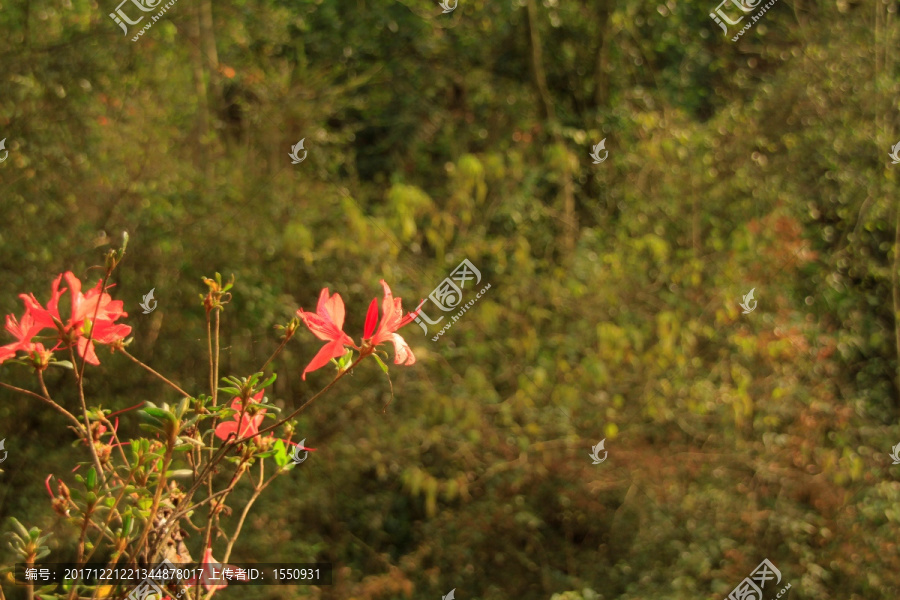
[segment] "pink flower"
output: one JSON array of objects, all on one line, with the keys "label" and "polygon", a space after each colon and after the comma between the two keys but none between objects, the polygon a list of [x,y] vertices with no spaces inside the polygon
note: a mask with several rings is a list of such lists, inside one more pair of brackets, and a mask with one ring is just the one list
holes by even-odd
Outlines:
[{"label": "pink flower", "polygon": [[[121,317],[127,317],[127,313],[123,311],[123,302],[113,300],[109,294],[102,290],[102,279],[86,294],[82,294],[80,280],[71,272],[66,272],[55,279],[51,287],[51,297],[45,309],[36,299],[33,294],[21,294],[27,313],[39,329],[56,328],[59,335],[59,342],[56,348],[69,347],[74,343],[80,356],[87,362],[95,365],[100,364],[94,349],[94,343],[103,344],[112,344],[125,338],[131,331],[131,326],[114,322]],[[71,291],[71,317],[64,323],[59,311],[59,300],[66,291]],[[64,276],[70,288],[60,289],[60,283]]]},{"label": "pink flower", "polygon": [[357,348],[352,339],[342,330],[345,314],[344,304],[340,295],[336,293],[329,298],[329,291],[327,287],[320,292],[316,313],[308,312],[299,309],[297,313],[313,334],[321,340],[329,342],[320,350],[303,371],[302,377],[305,381],[306,374],[324,366],[333,358],[338,358],[346,354],[345,346]]},{"label": "pink flower", "polygon": [[35,323],[33,318],[27,311],[18,322],[13,315],[7,315],[5,329],[16,338],[16,342],[2,346],[0,346],[0,363],[14,356],[19,349],[28,352],[38,349],[43,353],[43,345],[32,343],[32,338],[43,328]]},{"label": "pink flower", "polygon": [[378,305],[377,298],[371,302],[366,316],[362,346],[357,346],[354,342],[342,329],[345,314],[344,305],[340,295],[336,294],[329,298],[327,288],[323,289],[320,295],[316,313],[305,312],[301,309],[296,312],[316,337],[329,342],[316,355],[303,372],[303,380],[307,373],[323,367],[329,360],[345,355],[347,346],[359,350],[361,358],[373,353],[379,344],[390,341],[395,347],[395,364],[411,365],[415,363],[415,357],[406,342],[396,331],[414,320],[419,311],[403,315],[401,298],[394,298],[387,282],[380,280],[384,290],[384,297],[382,301],[382,319],[378,324]]},{"label": "pink flower", "polygon": [[364,347],[375,347],[385,342],[393,343],[395,350],[395,364],[411,365],[415,363],[415,358],[407,343],[396,331],[414,320],[418,312],[408,313],[404,317],[400,298],[394,298],[390,288],[385,281],[381,280],[384,291],[384,296],[382,302],[382,318],[376,330],[376,323],[378,319],[377,299],[373,299],[369,307],[365,323],[363,341]]},{"label": "pink flower", "polygon": [[52,284],[52,289],[51,298],[48,302],[45,310],[32,294],[20,294],[27,311],[41,328],[54,328],[61,324],[62,320],[58,311],[58,303],[61,296],[67,289],[59,290],[59,285],[63,276],[62,274],[56,278]]},{"label": "pink flower", "polygon": [[99,361],[94,350],[94,343],[105,344],[111,344],[125,338],[133,330],[130,326],[123,324],[115,324],[110,321],[103,321],[99,320],[94,322],[92,328],[93,332],[91,336],[90,343],[88,343],[87,332],[78,338],[77,345],[78,352],[89,364],[98,365]]},{"label": "pink flower", "polygon": [[[237,411],[233,416],[233,420],[224,422],[218,425],[215,431],[215,435],[221,439],[226,441],[230,434],[235,433],[237,437],[234,439],[240,439],[257,434],[263,421],[266,410],[262,409],[253,416],[244,411],[243,418],[241,418],[241,413],[243,404],[241,399],[236,397],[232,402],[230,408]],[[263,397],[263,392],[261,391],[252,398],[255,402],[261,402]]]}]

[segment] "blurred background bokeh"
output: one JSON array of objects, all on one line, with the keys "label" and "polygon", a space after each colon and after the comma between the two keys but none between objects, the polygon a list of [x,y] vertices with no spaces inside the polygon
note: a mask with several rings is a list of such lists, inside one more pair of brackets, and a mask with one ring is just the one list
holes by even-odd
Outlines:
[{"label": "blurred background bokeh", "polygon": [[[391,381],[369,360],[304,413],[298,435],[318,451],[264,492],[231,561],[334,562],[332,587],[258,587],[224,590],[216,598],[356,600],[437,599],[454,587],[458,600],[626,600],[723,598],[766,557],[780,569],[792,599],[894,600],[900,592],[900,471],[887,454],[900,440],[900,323],[898,168],[887,155],[900,136],[896,1],[778,2],[736,43],[709,16],[715,0],[461,0],[453,13],[425,0],[180,0],[135,43],[109,17],[117,0],[0,0],[0,134],[10,155],[0,166],[0,314],[20,311],[19,292],[47,299],[51,279],[67,269],[94,285],[105,250],[132,238],[111,294],[124,301],[134,338],[131,352],[190,391],[203,393],[208,383],[202,276],[235,274],[237,288],[223,318],[223,375],[249,376],[279,343],[275,328],[299,308],[312,309],[323,286],[344,296],[348,332],[358,340],[368,304],[386,279],[409,311],[467,258],[492,287],[436,342],[414,323],[402,331],[418,360],[412,367],[390,366]],[[70,483],[75,462],[88,460],[57,413],[0,390],[0,433],[9,454],[0,474],[0,529],[10,516],[53,532],[51,560],[70,560],[78,530],[53,513],[42,481],[50,473]],[[123,357],[103,350],[100,367],[86,369],[90,401],[112,409],[179,398]],[[279,376],[268,396],[288,409],[297,406],[331,379],[330,367],[299,380],[321,343],[303,329],[272,366]],[[70,372],[53,370],[47,385],[68,407],[77,402]],[[32,390],[36,383],[25,368],[5,363],[0,379]],[[146,316],[137,304],[152,287],[159,307]],[[609,459],[595,466],[587,454],[603,438]],[[753,287],[759,308],[744,315],[738,303]],[[295,166],[287,154],[301,138],[309,156]],[[588,153],[604,138],[609,159],[595,165]],[[122,431],[138,435],[136,420],[125,414]],[[244,489],[230,498],[233,509],[250,493]],[[23,592],[3,583],[9,599]],[[200,556],[198,535],[187,545]],[[3,543],[0,565],[12,559]]]}]

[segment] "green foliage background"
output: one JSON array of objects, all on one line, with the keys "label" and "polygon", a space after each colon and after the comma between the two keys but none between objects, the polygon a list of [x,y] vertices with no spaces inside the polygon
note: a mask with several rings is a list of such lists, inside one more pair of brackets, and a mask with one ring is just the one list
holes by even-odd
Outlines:
[{"label": "green foliage background", "polygon": [[[313,458],[267,490],[232,561],[334,562],[333,587],[226,589],[221,597],[355,599],[438,598],[454,587],[459,599],[723,599],[764,557],[778,566],[795,599],[895,599],[900,591],[900,470],[887,455],[900,438],[897,168],[886,155],[900,136],[896,2],[778,3],[735,44],[719,33],[709,1],[560,0],[462,0],[450,15],[426,0],[379,3],[363,0],[180,0],[135,43],[109,19],[113,0],[6,0],[0,7],[0,131],[10,155],[0,166],[0,313],[19,311],[18,292],[45,298],[53,276],[69,269],[94,284],[103,252],[127,229],[132,239],[113,292],[125,305],[134,333],[133,353],[197,394],[208,381],[200,278],[216,271],[237,276],[234,299],[224,317],[223,375],[254,373],[278,344],[274,325],[313,305],[326,285],[347,302],[347,331],[359,338],[366,308],[384,277],[410,310],[467,257],[492,287],[437,343],[412,324],[403,331],[419,361],[390,371],[394,394],[376,364],[365,363],[301,420]],[[10,454],[0,474],[0,513],[54,531],[54,560],[65,561],[75,534],[52,513],[41,482],[50,472],[66,480],[77,456],[63,422],[30,400],[0,390],[0,433]],[[86,382],[94,400],[109,408],[178,399],[122,357],[104,352]],[[329,369],[298,378],[321,343],[304,330],[273,366],[280,376],[269,395],[294,408],[329,381]],[[2,365],[0,378],[27,388],[35,383],[19,366]],[[48,381],[54,395],[76,402],[64,372]],[[610,459],[592,466],[587,452],[604,437]],[[594,166],[589,148],[605,137],[609,159]],[[159,309],[144,316],[137,303],[154,287]],[[293,166],[287,152],[302,137],[309,157]],[[737,303],[753,287],[759,308],[744,316]]]}]

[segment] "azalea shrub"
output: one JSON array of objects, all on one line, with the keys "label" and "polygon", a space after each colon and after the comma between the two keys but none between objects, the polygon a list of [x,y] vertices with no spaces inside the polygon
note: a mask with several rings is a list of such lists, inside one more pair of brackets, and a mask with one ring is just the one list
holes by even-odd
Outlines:
[{"label": "azalea shrub", "polygon": [[[51,501],[47,505],[77,532],[76,562],[151,567],[166,559],[175,564],[202,563],[202,574],[214,563],[227,563],[256,500],[273,480],[298,468],[291,452],[315,450],[293,440],[297,433],[296,416],[329,390],[370,355],[386,374],[389,369],[379,354],[387,341],[395,347],[395,364],[414,365],[415,356],[397,331],[415,318],[416,312],[403,314],[401,298],[395,298],[384,280],[380,316],[377,297],[370,303],[359,343],[343,331],[345,308],[341,295],[322,289],[315,312],[299,309],[290,322],[279,326],[282,341],[256,373],[220,377],[220,315],[231,299],[234,280],[223,282],[221,275],[203,279],[207,292],[201,295],[208,333],[205,351],[209,354],[209,390],[188,392],[128,351],[131,330],[122,302],[111,298],[111,280],[124,255],[127,236],[121,249],[108,252],[103,275],[87,292],[72,271],[61,274],[51,282],[49,298],[43,303],[32,293],[20,295],[25,308],[20,316],[6,315],[6,330],[14,340],[0,347],[0,363],[16,363],[35,373],[32,390],[0,381],[0,386],[33,399],[36,409],[57,411],[68,420],[75,449],[72,472],[51,474],[43,481]],[[331,381],[287,415],[265,395],[277,376],[269,367],[302,325],[325,344],[311,359],[300,377],[331,364],[336,368]],[[164,382],[172,395],[129,407],[105,408],[90,399],[85,384],[85,370],[100,365],[104,350],[121,353],[149,375]],[[11,518],[9,535],[18,563],[37,564],[52,554],[46,543],[51,534]],[[28,598],[123,598],[133,585],[104,586],[70,582],[28,587]],[[68,369],[79,400],[76,407],[68,406],[49,392],[43,376],[50,368]],[[169,584],[170,597],[211,598],[221,587],[202,575],[199,579]],[[226,501],[237,486],[248,486],[252,491],[234,527],[227,531],[220,518],[232,512]],[[119,426],[122,419],[139,419],[142,436],[124,439]],[[8,582],[12,568],[7,566],[2,574]]]}]

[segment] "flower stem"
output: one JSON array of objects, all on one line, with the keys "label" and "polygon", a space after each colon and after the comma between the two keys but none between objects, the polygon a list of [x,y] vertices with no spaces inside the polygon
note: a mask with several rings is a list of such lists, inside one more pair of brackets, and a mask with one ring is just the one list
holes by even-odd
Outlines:
[{"label": "flower stem", "polygon": [[129,353],[124,348],[120,351],[130,359],[143,368],[160,379],[186,397],[190,398],[193,396],[177,385]]},{"label": "flower stem", "polygon": [[[169,439],[167,442],[163,465],[159,478],[146,525],[138,542],[134,548],[134,553],[131,559],[136,559],[146,541],[153,526],[153,522],[157,513],[161,497],[167,480],[166,474],[171,462],[173,450],[173,440]],[[151,562],[154,556],[147,556],[146,559]]]},{"label": "flower stem", "polygon": [[364,359],[368,355],[360,355],[347,369],[341,372],[327,385],[288,416],[265,428],[261,429],[257,432],[235,441],[234,444],[239,444],[251,438],[273,430],[293,418],[301,412],[314,401],[328,391],[343,377]]},{"label": "flower stem", "polygon": [[284,340],[280,344],[273,353],[259,370],[259,372],[264,372],[266,368],[277,356],[281,352],[288,342],[291,339],[292,335],[286,335]]},{"label": "flower stem", "polygon": [[[84,422],[85,442],[88,446],[97,474],[103,487],[108,489],[108,484],[93,442],[92,429],[88,414],[86,402],[84,394],[83,379],[81,374],[75,373]],[[77,364],[74,351],[70,346],[69,350],[71,361],[73,365]],[[82,362],[82,373],[87,360]]]},{"label": "flower stem", "polygon": [[39,372],[39,376],[45,396],[42,396],[33,392],[2,382],[0,382],[0,386],[26,395],[34,397],[51,405],[56,410],[65,416],[74,423],[78,431],[83,431],[82,425],[75,416],[70,413],[64,408],[50,398],[42,379],[42,376]]}]

